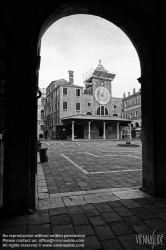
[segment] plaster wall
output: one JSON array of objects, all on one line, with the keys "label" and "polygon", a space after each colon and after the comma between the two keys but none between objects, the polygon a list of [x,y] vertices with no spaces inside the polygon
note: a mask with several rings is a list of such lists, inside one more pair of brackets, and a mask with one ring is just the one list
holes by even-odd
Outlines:
[{"label": "plaster wall", "polygon": [[[117,139],[117,124],[115,123],[106,123],[105,132],[105,138],[108,139]],[[101,137],[103,137],[103,135],[99,137],[99,128],[103,130],[103,123],[98,124],[98,123],[93,122],[92,124],[91,122],[90,129],[91,139],[103,138]],[[86,126],[84,126],[84,139],[88,139],[89,130],[88,125]]]},{"label": "plaster wall", "polygon": [[[58,88],[60,92],[59,101],[60,99],[60,118],[71,116],[75,115],[82,114],[83,110],[83,87],[81,87],[74,85],[68,85],[64,87],[68,88],[67,89],[67,95],[63,95],[63,87],[61,86]],[[63,102],[67,102],[67,110],[63,110]],[[78,112],[76,109],[76,103],[80,103],[80,109]],[[80,96],[76,96],[76,89],[80,89]]]}]

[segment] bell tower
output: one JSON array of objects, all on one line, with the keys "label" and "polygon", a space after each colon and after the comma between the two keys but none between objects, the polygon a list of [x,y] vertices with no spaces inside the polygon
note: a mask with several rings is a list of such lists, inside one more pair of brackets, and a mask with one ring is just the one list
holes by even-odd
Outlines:
[{"label": "bell tower", "polygon": [[94,69],[89,70],[84,76],[84,81],[87,93],[92,95],[96,98],[95,99],[99,105],[105,105],[109,102],[111,101],[112,93],[112,80],[114,80],[115,76],[115,74],[108,71],[104,68],[101,62],[101,60],[99,60],[99,62],[98,66]]}]

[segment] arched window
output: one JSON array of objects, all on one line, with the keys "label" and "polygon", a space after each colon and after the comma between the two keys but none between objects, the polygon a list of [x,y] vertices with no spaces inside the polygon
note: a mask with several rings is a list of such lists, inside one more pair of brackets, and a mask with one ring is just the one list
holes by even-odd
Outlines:
[{"label": "arched window", "polygon": [[108,115],[108,110],[105,106],[105,115]]},{"label": "arched window", "polygon": [[100,106],[97,110],[97,115],[108,115],[108,109],[104,106]]},{"label": "arched window", "polygon": [[139,123],[137,121],[135,124],[135,127],[139,127]]},{"label": "arched window", "polygon": [[114,116],[118,116],[115,112],[113,115]]},{"label": "arched window", "polygon": [[87,112],[86,115],[92,115],[92,113],[91,112]]},{"label": "arched window", "polygon": [[104,106],[101,106],[101,115],[104,115]]}]

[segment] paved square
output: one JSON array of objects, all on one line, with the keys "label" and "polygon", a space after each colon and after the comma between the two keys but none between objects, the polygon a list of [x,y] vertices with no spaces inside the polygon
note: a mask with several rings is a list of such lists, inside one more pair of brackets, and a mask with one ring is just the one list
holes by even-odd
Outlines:
[{"label": "paved square", "polygon": [[[121,250],[140,249],[152,249],[152,243],[144,244],[139,237],[154,237],[160,237],[161,241],[156,243],[153,249],[166,249],[166,198],[161,198],[153,197],[142,191],[137,187],[141,185],[141,147],[137,148],[118,148],[117,143],[112,141],[99,142],[58,142],[43,142],[43,147],[48,147],[48,162],[44,163],[38,163],[37,183],[38,199],[39,203],[38,210],[32,214],[28,214],[12,218],[0,218],[0,235],[5,234],[41,234],[45,235],[50,234],[69,235],[69,240],[73,240],[73,235],[81,235],[84,237],[79,239],[83,240],[84,247],[80,247],[76,243],[75,247],[70,249],[85,249],[104,250],[117,249]],[[53,246],[46,249],[55,249]],[[63,247],[55,247],[59,250]]]},{"label": "paved square", "polygon": [[142,192],[136,188],[141,187],[142,177],[142,145],[140,141],[132,142],[141,145],[138,147],[118,147],[119,141],[73,141],[75,142],[67,141],[50,141],[46,140],[42,142],[42,147],[48,148],[47,152],[48,156],[48,162],[44,163],[38,164],[38,187],[39,207],[44,208],[43,206],[42,199],[51,198],[62,197],[62,201],[64,202],[64,206],[77,205],[82,205],[88,203],[97,203],[107,201],[113,201],[121,199],[138,197],[139,198],[144,197]]}]

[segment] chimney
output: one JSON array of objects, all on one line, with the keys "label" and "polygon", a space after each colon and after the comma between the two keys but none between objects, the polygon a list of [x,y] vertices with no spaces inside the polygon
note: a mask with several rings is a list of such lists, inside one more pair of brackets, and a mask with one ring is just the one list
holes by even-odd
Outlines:
[{"label": "chimney", "polygon": [[123,98],[125,98],[125,93],[123,93]]},{"label": "chimney", "polygon": [[128,96],[130,96],[130,92],[128,92]]},{"label": "chimney", "polygon": [[133,88],[133,94],[135,94],[135,88]]},{"label": "chimney", "polygon": [[69,84],[72,85],[74,84],[74,78],[73,73],[75,72],[70,70],[68,71],[69,75]]}]

